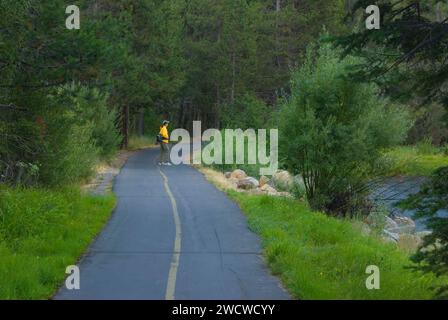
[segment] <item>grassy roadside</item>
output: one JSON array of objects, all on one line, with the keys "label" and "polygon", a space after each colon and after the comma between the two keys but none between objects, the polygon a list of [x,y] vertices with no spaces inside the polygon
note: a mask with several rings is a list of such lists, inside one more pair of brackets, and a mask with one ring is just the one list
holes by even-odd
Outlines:
[{"label": "grassy roadside", "polygon": [[[335,219],[320,213],[310,211],[304,203],[292,199],[264,196],[258,196],[226,190],[230,197],[237,202],[247,216],[250,228],[261,237],[265,256],[273,273],[280,276],[285,286],[294,297],[301,299],[430,299],[433,295],[430,287],[439,280],[431,276],[420,274],[405,268],[411,264],[407,254],[397,249],[395,245],[385,243],[376,237],[363,235],[352,221]],[[366,290],[365,283],[367,276],[365,270],[368,265],[377,265],[381,270],[381,290]],[[202,170],[210,181],[225,189],[225,184],[214,174],[210,173],[210,169]]]},{"label": "grassy roadside", "polygon": [[147,148],[152,148],[157,146],[155,143],[155,137],[151,137],[146,135],[144,136],[136,136],[134,135],[130,137],[128,146],[128,150],[129,150],[133,151]]},{"label": "grassy roadside", "polygon": [[386,174],[392,176],[396,175],[415,176],[429,176],[432,172],[441,167],[448,166],[448,156],[441,151],[433,147],[417,146],[405,146],[401,147],[395,148],[386,152],[383,157],[383,161],[386,167]]},{"label": "grassy roadside", "polygon": [[66,277],[65,268],[69,265],[75,264],[92,240],[99,232],[109,217],[115,205],[116,201],[114,195],[100,196],[83,195],[78,188],[68,188],[61,190],[27,189],[9,188],[2,186],[0,192],[0,299],[46,299],[50,297]]}]

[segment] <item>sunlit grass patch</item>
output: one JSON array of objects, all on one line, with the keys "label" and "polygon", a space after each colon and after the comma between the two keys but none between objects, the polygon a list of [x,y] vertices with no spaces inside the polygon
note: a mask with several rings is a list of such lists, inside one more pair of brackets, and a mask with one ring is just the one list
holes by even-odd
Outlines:
[{"label": "sunlit grass patch", "polygon": [[[266,258],[274,274],[279,275],[287,289],[297,298],[302,299],[430,299],[433,295],[431,288],[439,279],[407,269],[411,264],[408,255],[398,249],[395,245],[386,243],[376,237],[364,235],[359,229],[354,226],[353,221],[336,219],[317,212],[313,212],[303,203],[292,199],[264,196],[255,196],[229,191],[230,195],[241,207],[248,217],[250,228],[261,236]],[[368,265],[377,265],[380,270],[380,290],[367,290],[365,283],[367,278],[366,269]]]},{"label": "sunlit grass patch", "polygon": [[113,195],[103,196],[91,196],[81,194],[77,188],[70,188],[56,191],[40,189],[15,189],[0,187],[0,299],[48,299],[61,284],[66,275],[65,268],[69,265],[75,264],[95,236],[100,231],[110,215],[115,205],[115,199]]},{"label": "sunlit grass patch", "polygon": [[386,152],[383,157],[383,161],[386,165],[385,171],[389,175],[425,176],[428,176],[437,169],[441,167],[448,166],[448,156],[442,152],[435,149],[424,148],[421,146],[404,146],[402,147],[395,148]]}]

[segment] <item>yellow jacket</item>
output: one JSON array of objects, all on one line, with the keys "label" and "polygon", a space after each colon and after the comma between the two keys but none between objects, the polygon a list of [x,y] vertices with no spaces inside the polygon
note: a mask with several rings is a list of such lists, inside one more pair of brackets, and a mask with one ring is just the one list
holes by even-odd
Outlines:
[{"label": "yellow jacket", "polygon": [[168,143],[169,142],[169,138],[168,131],[166,126],[162,126],[159,133],[163,138],[162,142],[164,143]]}]

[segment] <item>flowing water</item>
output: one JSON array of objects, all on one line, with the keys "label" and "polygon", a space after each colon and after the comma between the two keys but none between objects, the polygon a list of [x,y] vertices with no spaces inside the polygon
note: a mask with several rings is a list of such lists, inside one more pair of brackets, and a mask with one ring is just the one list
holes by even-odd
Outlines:
[{"label": "flowing water", "polygon": [[[383,204],[390,212],[400,214],[412,218],[416,224],[416,232],[423,231],[430,229],[426,226],[425,219],[414,219],[415,210],[404,210],[397,207],[397,202],[406,199],[409,195],[417,193],[424,182],[426,178],[416,177],[392,177],[371,182],[372,188],[371,197],[375,202]],[[439,210],[438,215],[442,217],[448,217],[448,210]]]}]

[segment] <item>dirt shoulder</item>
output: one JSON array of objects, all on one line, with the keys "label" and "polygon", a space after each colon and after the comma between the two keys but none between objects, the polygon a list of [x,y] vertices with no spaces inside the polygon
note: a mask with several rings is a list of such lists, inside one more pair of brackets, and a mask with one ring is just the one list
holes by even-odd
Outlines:
[{"label": "dirt shoulder", "polygon": [[140,150],[120,150],[113,159],[107,162],[102,162],[96,165],[94,169],[94,174],[92,178],[85,184],[81,188],[84,192],[89,193],[96,195],[104,195],[110,192],[112,188],[114,178],[120,171],[123,166],[131,156],[138,152]]}]

